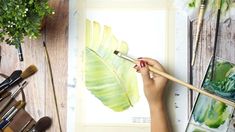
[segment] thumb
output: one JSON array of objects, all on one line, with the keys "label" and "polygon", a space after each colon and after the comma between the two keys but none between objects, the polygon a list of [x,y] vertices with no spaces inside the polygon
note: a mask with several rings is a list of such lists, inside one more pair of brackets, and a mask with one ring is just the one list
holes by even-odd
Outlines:
[{"label": "thumb", "polygon": [[150,78],[149,69],[145,61],[141,60],[140,63],[140,71],[143,81],[144,86],[151,84],[153,80]]}]

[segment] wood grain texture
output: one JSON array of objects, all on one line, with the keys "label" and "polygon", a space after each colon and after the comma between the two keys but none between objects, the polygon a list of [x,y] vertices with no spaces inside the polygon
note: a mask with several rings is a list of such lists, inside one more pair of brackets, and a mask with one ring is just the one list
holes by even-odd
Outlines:
[{"label": "wood grain texture", "polygon": [[[200,40],[195,64],[191,71],[192,81],[193,85],[197,87],[200,87],[204,77],[205,76],[208,65],[213,53],[215,34],[215,19],[209,19],[204,22],[203,29]],[[222,22],[221,21],[218,36],[217,47],[216,56],[220,57],[233,63],[235,63],[235,21],[231,20],[230,22],[232,22],[230,24]],[[196,27],[197,22],[195,21],[191,22],[192,26],[192,34],[191,39],[195,39]],[[229,131],[234,131],[235,129],[233,125],[234,122],[235,124],[235,118],[234,116],[230,124]],[[192,101],[194,104],[196,97],[197,93],[193,93],[194,100]]]},{"label": "wood grain texture", "polygon": [[[199,43],[198,51],[197,53],[196,62],[192,70],[193,85],[200,87],[201,85],[202,80],[204,76],[213,52],[214,45],[213,44],[214,40],[215,24],[215,19],[211,19],[204,22],[203,29]],[[217,46],[216,56],[220,57],[229,61],[235,63],[235,21],[231,21],[231,24],[229,25],[226,23],[221,22],[220,24],[218,40]],[[192,38],[194,39],[195,38],[196,28],[196,22],[192,22],[193,26],[192,25],[193,34]]]},{"label": "wood grain texture", "polygon": [[66,115],[67,101],[67,78],[68,64],[67,60],[68,56],[68,0],[50,0],[50,5],[55,9],[55,14],[47,18],[46,23],[46,27],[43,29],[41,37],[36,40],[31,40],[26,38],[22,47],[24,55],[24,62],[19,62],[18,58],[17,51],[13,46],[9,46],[5,44],[1,43],[2,51],[2,59],[0,67],[0,72],[8,75],[12,73],[15,69],[21,69],[23,70],[30,65],[33,64],[37,66],[39,71],[35,75],[28,79],[30,84],[25,88],[26,100],[27,101],[26,110],[30,113],[32,117],[36,120],[44,116],[48,116],[52,117],[53,121],[52,127],[48,130],[51,132],[59,132],[59,130],[56,113],[55,104],[49,71],[44,49],[42,42],[46,41],[47,46],[51,61],[56,90],[57,99],[63,132],[67,131],[66,130],[66,121],[67,113]]}]

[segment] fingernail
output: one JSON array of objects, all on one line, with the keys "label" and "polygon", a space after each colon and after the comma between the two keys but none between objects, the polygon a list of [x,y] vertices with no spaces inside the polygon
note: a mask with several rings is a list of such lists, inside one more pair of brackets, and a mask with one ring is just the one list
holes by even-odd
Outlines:
[{"label": "fingernail", "polygon": [[146,65],[145,61],[141,60],[140,63],[141,68],[145,67]]}]

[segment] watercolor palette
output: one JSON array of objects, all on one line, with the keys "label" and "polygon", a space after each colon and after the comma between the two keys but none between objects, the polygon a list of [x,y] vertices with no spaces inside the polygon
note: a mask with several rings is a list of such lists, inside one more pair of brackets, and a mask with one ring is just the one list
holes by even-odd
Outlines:
[{"label": "watercolor palette", "polygon": [[[189,132],[206,132],[210,131],[215,132],[223,132],[234,131],[231,129],[234,129],[232,124],[233,122],[232,116],[234,111],[234,108],[225,104],[215,100],[203,95],[199,94],[195,103],[186,131]],[[209,92],[227,99],[234,101],[235,99],[235,64],[229,62],[220,58],[216,58],[215,60],[213,76],[212,78],[212,71],[211,62],[208,68],[202,84],[202,87]]]}]

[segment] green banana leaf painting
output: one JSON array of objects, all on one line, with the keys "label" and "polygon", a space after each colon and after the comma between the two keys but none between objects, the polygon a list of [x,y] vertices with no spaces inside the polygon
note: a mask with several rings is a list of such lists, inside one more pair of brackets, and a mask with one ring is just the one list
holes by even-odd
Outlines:
[{"label": "green banana leaf painting", "polygon": [[133,67],[133,64],[113,54],[114,51],[117,50],[127,55],[128,50],[128,46],[126,42],[120,41],[116,38],[112,32],[112,29],[108,26],[102,26],[97,22],[93,22],[89,20],[86,20],[86,35],[85,58],[85,83],[88,90],[98,99],[106,106],[113,110],[118,112],[123,111],[127,109],[131,106],[138,101],[139,97],[137,84],[136,73]]},{"label": "green banana leaf painting", "polygon": [[[187,132],[191,132],[194,130],[208,131],[212,131],[219,132],[223,131],[225,132],[229,130],[229,125],[231,118],[232,120],[232,115],[234,111],[234,108],[225,104],[215,100],[203,95],[199,95],[196,102],[187,128]],[[219,96],[229,99],[233,101],[235,100],[234,93],[235,95],[235,64],[226,61],[219,58],[216,58],[215,63],[213,78],[212,80],[211,74],[212,68],[210,63],[210,66],[209,66],[203,82],[202,87],[209,92],[210,92]]]}]

